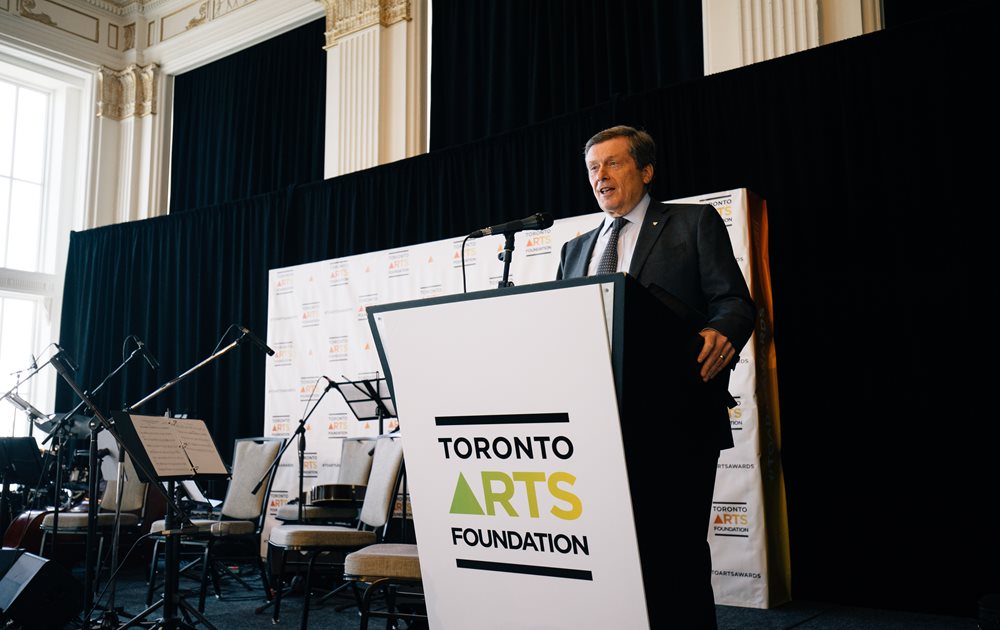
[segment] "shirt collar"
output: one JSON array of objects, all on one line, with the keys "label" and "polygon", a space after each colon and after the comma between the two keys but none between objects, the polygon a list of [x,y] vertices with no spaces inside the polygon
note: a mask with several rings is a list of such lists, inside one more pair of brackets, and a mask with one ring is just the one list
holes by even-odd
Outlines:
[{"label": "shirt collar", "polygon": [[[641,226],[643,222],[646,212],[651,201],[649,194],[647,192],[643,197],[630,212],[623,216],[629,223]],[[609,215],[605,215],[601,233],[606,233],[611,227],[615,219]]]}]

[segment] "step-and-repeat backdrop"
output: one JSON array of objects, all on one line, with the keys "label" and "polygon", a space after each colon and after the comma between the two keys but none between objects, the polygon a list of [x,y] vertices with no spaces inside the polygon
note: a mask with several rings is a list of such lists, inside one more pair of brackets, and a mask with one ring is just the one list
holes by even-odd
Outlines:
[{"label": "step-and-repeat backdrop", "polygon": [[[365,310],[372,305],[497,288],[505,270],[500,255],[506,241],[499,235],[476,239],[456,238],[269,271],[268,344],[276,353],[267,361],[264,435],[290,438],[306,417],[303,477],[306,494],[314,484],[337,482],[342,439],[379,434],[377,420],[358,420],[336,387],[328,390],[326,377],[338,382],[382,377]],[[712,547],[715,595],[718,604],[763,608],[784,602],[790,598],[787,527],[781,466],[770,287],[767,263],[767,221],[765,203],[744,188],[672,201],[712,204],[726,222],[735,253],[758,307],[758,326],[731,379],[730,391],[740,404],[729,412],[736,447],[721,453],[712,513],[706,530]],[[604,215],[596,213],[556,221],[550,229],[517,233],[508,277],[516,286],[555,279],[562,243],[597,226]],[[274,524],[277,507],[296,497],[300,474],[297,444],[291,444],[283,457],[270,493],[267,531]],[[496,344],[485,344],[469,352],[489,353],[498,351]],[[397,419],[386,419],[382,431],[395,429]]]}]

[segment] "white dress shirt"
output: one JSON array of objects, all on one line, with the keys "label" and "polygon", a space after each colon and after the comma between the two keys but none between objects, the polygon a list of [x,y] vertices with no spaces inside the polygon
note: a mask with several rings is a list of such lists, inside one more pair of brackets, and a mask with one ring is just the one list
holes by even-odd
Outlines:
[{"label": "white dress shirt", "polygon": [[[632,210],[624,216],[627,222],[620,229],[617,242],[618,254],[616,272],[628,271],[634,251],[636,243],[648,206],[651,201],[650,197],[647,193]],[[587,275],[591,276],[596,275],[597,268],[608,242],[614,218],[609,215],[605,215],[604,222],[588,264]]]}]

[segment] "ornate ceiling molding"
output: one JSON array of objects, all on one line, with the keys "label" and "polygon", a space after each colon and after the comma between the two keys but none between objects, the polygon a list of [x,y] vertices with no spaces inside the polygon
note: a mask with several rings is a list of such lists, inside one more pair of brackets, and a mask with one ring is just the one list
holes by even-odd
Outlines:
[{"label": "ornate ceiling molding", "polygon": [[326,49],[334,46],[342,38],[353,33],[378,24],[386,27],[398,22],[412,20],[411,0],[319,0],[326,9]]},{"label": "ornate ceiling molding", "polygon": [[103,117],[118,121],[133,117],[141,117],[156,114],[156,77],[159,67],[155,64],[140,66],[131,64],[123,70],[116,70],[102,66],[99,70],[98,79],[98,91],[100,96],[97,105],[97,115]]}]

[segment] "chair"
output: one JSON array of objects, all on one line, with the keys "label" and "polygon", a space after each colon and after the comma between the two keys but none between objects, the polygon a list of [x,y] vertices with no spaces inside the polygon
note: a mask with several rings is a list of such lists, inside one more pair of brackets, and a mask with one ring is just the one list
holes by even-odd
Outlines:
[{"label": "chair", "polygon": [[[333,525],[283,524],[271,529],[268,544],[270,561],[278,566],[278,585],[283,583],[290,553],[299,556],[297,565],[306,564],[306,573],[301,628],[307,628],[313,574],[320,556],[332,557],[331,567],[336,568],[338,578],[343,576],[343,555],[381,541],[390,516],[402,461],[402,448],[397,436],[382,435],[376,440],[374,456],[358,525],[354,527]],[[280,588],[275,593],[273,623],[279,622],[282,592]],[[360,603],[360,597],[353,582],[345,582],[324,596],[329,597],[350,584],[354,590],[355,599]]]},{"label": "chair", "polygon": [[316,524],[320,523],[356,525],[372,465],[374,438],[348,438],[343,440],[339,471],[336,483],[324,483],[318,479],[309,495],[310,499],[308,503],[302,506],[302,519],[299,521],[299,506],[297,502],[290,502],[278,507],[275,518],[285,524],[300,523]]},{"label": "chair", "polygon": [[[425,612],[412,611],[406,612],[399,610],[400,601],[413,601],[422,606],[424,602],[421,572],[417,544],[380,542],[350,553],[344,558],[344,579],[367,585],[359,603],[361,619],[360,630],[367,630],[371,617],[385,618],[390,625],[401,619],[411,622],[420,621],[426,623],[427,617]],[[373,598],[380,593],[384,596],[385,610],[372,610]],[[407,506],[409,501],[403,482],[402,505]],[[404,479],[405,473],[401,470],[400,476]]]},{"label": "chair", "polygon": [[[126,455],[124,463],[124,482],[122,488],[120,515],[118,508],[118,479],[108,479],[101,497],[97,515],[97,556],[99,560],[99,567],[103,565],[103,553],[106,538],[115,532],[116,517],[120,517],[118,524],[119,536],[135,534],[142,525],[146,514],[148,484],[140,481],[130,457]],[[57,540],[62,541],[64,535],[72,535],[76,541],[88,532],[88,512],[60,511],[58,517]],[[49,513],[44,516],[40,527],[42,534],[40,549],[43,554],[47,551],[46,538],[54,532],[55,514]]]},{"label": "chair", "polygon": [[[269,470],[283,443],[283,438],[265,437],[235,439],[231,478],[218,517],[206,519],[191,519],[197,529],[194,533],[181,535],[181,548],[201,550],[200,564],[201,568],[198,612],[204,612],[208,581],[211,576],[216,597],[221,598],[219,567],[226,574],[240,582],[248,591],[253,589],[221,563],[231,562],[252,564],[260,573],[265,593],[269,595],[270,589],[264,564],[261,557],[261,535],[265,521],[267,501],[274,475],[272,469],[255,495],[253,489]],[[154,541],[149,574],[146,605],[151,603],[156,583],[157,571],[161,554],[160,547],[166,538],[160,533],[165,527],[165,520],[157,520],[150,528]],[[180,571],[191,568],[190,563]]]}]

